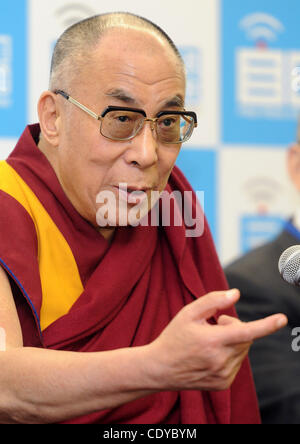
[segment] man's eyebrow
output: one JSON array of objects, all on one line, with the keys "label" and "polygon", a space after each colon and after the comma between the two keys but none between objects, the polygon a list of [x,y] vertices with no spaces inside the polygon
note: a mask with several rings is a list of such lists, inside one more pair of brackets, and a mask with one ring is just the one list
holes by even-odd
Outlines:
[{"label": "man's eyebrow", "polygon": [[[127,104],[136,104],[137,102],[136,100],[125,91],[121,89],[115,89],[108,91],[105,95],[109,97],[112,97],[123,102]],[[184,108],[184,99],[180,94],[176,95],[170,99],[168,99],[164,102],[163,107],[166,108],[175,107]]]},{"label": "man's eyebrow", "polygon": [[136,100],[123,90],[121,89],[115,89],[109,91],[104,95],[111,97],[112,97],[123,102],[127,104],[135,104],[136,102]]},{"label": "man's eyebrow", "polygon": [[167,100],[164,104],[164,107],[175,107],[184,108],[184,99],[181,95],[177,95],[172,98]]}]

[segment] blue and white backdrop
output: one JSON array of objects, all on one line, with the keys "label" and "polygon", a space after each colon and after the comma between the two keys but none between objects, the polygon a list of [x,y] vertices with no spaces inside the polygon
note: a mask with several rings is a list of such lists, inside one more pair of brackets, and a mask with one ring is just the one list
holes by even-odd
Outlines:
[{"label": "blue and white backdrop", "polygon": [[195,110],[199,117],[199,127],[188,145],[184,146],[177,162],[196,190],[205,191],[205,209],[223,265],[277,234],[285,219],[291,215],[300,202],[287,177],[285,165],[286,149],[296,138],[296,123],[300,110],[300,40],[298,21],[300,14],[300,0],[191,0],[155,0],[149,1],[127,0],[126,6],[122,0],[2,0],[0,4],[0,158],[5,159],[26,125],[37,121],[36,106],[39,96],[48,86],[51,53],[57,37],[70,25],[79,20],[99,12],[130,11],[149,18],[165,29],[178,46],[186,62],[188,77],[187,107]]}]

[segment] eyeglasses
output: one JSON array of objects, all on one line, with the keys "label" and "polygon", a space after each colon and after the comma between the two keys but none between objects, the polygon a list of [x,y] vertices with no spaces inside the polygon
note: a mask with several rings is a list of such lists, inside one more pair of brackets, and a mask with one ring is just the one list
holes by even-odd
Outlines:
[{"label": "eyeglasses", "polygon": [[157,139],[164,144],[180,144],[187,141],[191,136],[195,127],[197,127],[197,118],[196,113],[184,111],[160,111],[155,118],[147,118],[145,111],[140,109],[114,106],[109,106],[103,111],[101,115],[98,115],[80,103],[62,90],[55,90],[54,93],[62,95],[67,100],[75,105],[87,113],[94,118],[100,121],[100,133],[106,138],[117,141],[125,141],[133,139],[142,129],[146,122],[150,122],[152,130],[156,129]]}]

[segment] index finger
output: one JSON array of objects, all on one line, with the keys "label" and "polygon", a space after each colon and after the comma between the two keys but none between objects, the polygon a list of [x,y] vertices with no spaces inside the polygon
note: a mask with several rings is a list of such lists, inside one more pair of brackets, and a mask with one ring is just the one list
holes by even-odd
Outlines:
[{"label": "index finger", "polygon": [[274,333],[282,328],[287,325],[288,319],[284,314],[275,314],[267,317],[263,319],[256,320],[256,321],[236,323],[219,327],[224,329],[223,334],[223,345],[233,345],[252,342],[257,339],[270,335]]}]

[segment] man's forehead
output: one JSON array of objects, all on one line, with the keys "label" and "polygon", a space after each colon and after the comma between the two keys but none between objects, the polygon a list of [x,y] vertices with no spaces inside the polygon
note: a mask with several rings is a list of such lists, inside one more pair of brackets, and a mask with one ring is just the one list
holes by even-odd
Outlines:
[{"label": "man's forehead", "polygon": [[[135,95],[121,88],[113,88],[108,90],[105,94],[105,96],[114,98],[126,104],[131,105],[135,105],[139,103],[139,102],[138,98],[134,96]],[[184,108],[184,97],[180,94],[176,94],[174,95],[169,97],[165,99],[163,104],[162,105],[162,106],[167,107],[175,107]]]},{"label": "man's forehead", "polygon": [[176,55],[170,44],[149,30],[116,28],[108,31],[100,40],[98,44],[94,49],[92,56],[94,55],[98,58],[101,58],[103,62],[118,59],[116,60],[124,61],[128,58],[136,63],[139,61],[144,65],[149,65],[148,68],[152,65],[152,70],[155,62],[151,63],[152,57],[161,59],[162,65],[167,62],[172,65],[176,72],[181,72],[183,68],[183,63],[179,56]]},{"label": "man's forehead", "polygon": [[131,27],[129,28],[120,26],[112,28],[106,31],[100,39],[97,45],[98,48],[102,48],[109,47],[109,50],[115,49],[117,52],[119,45],[130,48],[132,45],[135,50],[137,45],[141,47],[154,50],[156,48],[164,48],[171,53],[174,53],[174,51],[168,42],[156,33],[151,30],[145,28],[135,27]]},{"label": "man's forehead", "polygon": [[147,35],[156,48],[154,52],[142,50],[143,46],[139,48],[140,41],[136,40],[137,34],[129,32],[122,32],[123,40],[117,32],[107,34],[92,52],[86,62],[81,64],[83,69],[80,69],[77,84],[81,90],[83,88],[87,91],[92,91],[99,101],[104,96],[113,98],[125,104],[136,105],[148,103],[150,97],[161,104],[165,102],[164,106],[184,108],[185,91],[185,73],[180,61],[168,46]]}]

